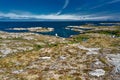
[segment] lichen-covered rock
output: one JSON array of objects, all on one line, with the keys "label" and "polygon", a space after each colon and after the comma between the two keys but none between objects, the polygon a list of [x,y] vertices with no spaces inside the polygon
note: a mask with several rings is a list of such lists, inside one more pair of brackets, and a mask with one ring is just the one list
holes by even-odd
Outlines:
[{"label": "lichen-covered rock", "polygon": [[120,75],[120,64],[118,64],[115,68],[115,73],[119,73]]},{"label": "lichen-covered rock", "polygon": [[105,71],[102,69],[97,69],[93,71],[90,71],[89,73],[90,75],[99,77],[105,75]]},{"label": "lichen-covered rock", "polygon": [[120,75],[120,54],[108,54],[107,57],[108,61],[113,65],[115,66],[114,71],[114,73],[119,73]]},{"label": "lichen-covered rock", "polygon": [[89,54],[98,54],[98,53],[100,49],[101,48],[87,48],[83,46],[77,46],[81,49],[89,51],[85,54],[91,55]]}]

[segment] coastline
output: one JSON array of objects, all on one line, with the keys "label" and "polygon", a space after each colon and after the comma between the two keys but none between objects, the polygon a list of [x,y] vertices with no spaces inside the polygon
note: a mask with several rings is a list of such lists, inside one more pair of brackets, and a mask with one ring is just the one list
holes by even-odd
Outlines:
[{"label": "coastline", "polygon": [[[120,48],[119,50],[120,42],[120,37],[112,37],[107,31],[107,35],[105,31],[109,29],[110,32],[116,30],[117,27],[108,28],[103,27],[98,29],[101,30],[105,33],[99,33],[99,32],[97,28],[91,31],[87,31],[83,34],[76,35],[72,37],[68,38],[64,38],[60,37],[45,35],[33,33],[16,33],[0,32],[0,64],[0,70],[1,76],[5,77],[4,73],[5,74],[6,74],[9,80],[11,80],[15,78],[16,77],[22,79],[28,79],[32,80],[37,79],[50,79],[48,80],[54,79],[58,80],[65,79],[71,79],[69,80],[78,79],[86,79],[85,75],[86,77],[87,75],[87,79],[95,79],[95,80],[107,78],[117,78],[115,77],[118,76],[119,70],[120,69],[118,63],[115,63],[114,60],[115,59],[119,62],[119,60],[117,56],[119,56]],[[111,72],[116,75],[114,77],[110,74]],[[119,35],[116,33],[112,35]],[[110,59],[114,57],[113,61]],[[96,29],[98,32],[95,32]],[[108,74],[110,75],[108,77],[107,73]],[[43,74],[41,75],[38,74]],[[14,76],[12,77],[9,76]]]}]

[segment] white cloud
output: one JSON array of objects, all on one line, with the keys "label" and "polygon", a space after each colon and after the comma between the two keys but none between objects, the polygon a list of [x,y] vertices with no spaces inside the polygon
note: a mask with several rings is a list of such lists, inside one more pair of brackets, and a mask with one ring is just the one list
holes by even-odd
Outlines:
[{"label": "white cloud", "polygon": [[62,20],[78,20],[81,18],[75,15],[58,15],[52,14],[46,15],[42,15],[28,14],[23,14],[9,13],[0,13],[0,17],[3,18],[16,19],[49,19],[53,20],[57,19]]},{"label": "white cloud", "polygon": [[6,18],[9,19],[16,19],[21,20],[25,19],[30,20],[28,19],[39,20],[43,20],[41,19],[48,20],[102,20],[110,18],[110,16],[102,16],[92,15],[94,14],[90,15],[80,15],[82,16],[76,15],[72,15],[68,14],[60,15],[53,14],[43,15],[27,14],[23,14],[24,12],[22,14],[14,13],[2,13],[1,11],[0,15],[0,19]]}]

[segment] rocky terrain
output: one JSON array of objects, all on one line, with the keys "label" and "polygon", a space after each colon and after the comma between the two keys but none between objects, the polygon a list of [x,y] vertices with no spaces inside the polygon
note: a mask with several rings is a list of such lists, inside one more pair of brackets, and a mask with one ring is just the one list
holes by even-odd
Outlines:
[{"label": "rocky terrain", "polygon": [[52,36],[43,35],[32,33],[14,33],[0,32],[0,80],[120,80],[120,27],[114,27],[110,27],[109,28],[105,27],[88,27],[93,29],[91,30],[92,29],[86,31],[82,34],[73,36],[74,37],[68,38],[64,38]]},{"label": "rocky terrain", "polygon": [[49,32],[54,31],[54,28],[50,28],[40,27],[32,27],[30,28],[10,28],[7,30],[19,30],[17,31],[22,30],[26,30],[30,32]]}]

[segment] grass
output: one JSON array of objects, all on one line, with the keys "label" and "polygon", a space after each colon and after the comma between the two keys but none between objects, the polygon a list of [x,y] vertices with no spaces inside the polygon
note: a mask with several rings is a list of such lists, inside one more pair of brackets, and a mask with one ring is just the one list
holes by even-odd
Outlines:
[{"label": "grass", "polygon": [[82,80],[80,77],[76,77],[75,80]]},{"label": "grass", "polygon": [[44,47],[41,45],[36,45],[38,44],[34,45],[35,50],[39,50],[40,49]]},{"label": "grass", "polygon": [[110,35],[115,35],[116,37],[120,37],[120,26],[87,26],[90,28],[95,28],[86,32],[87,33],[96,33]]},{"label": "grass", "polygon": [[[67,64],[69,64],[74,68],[78,68],[75,70],[77,71],[70,74],[69,73],[71,69],[65,69],[65,70],[60,68],[61,70],[52,70],[54,71],[57,73],[54,73],[60,76],[58,80],[83,80],[81,79],[85,77],[82,75],[87,75],[88,72],[91,71],[90,64],[97,59],[99,59],[103,64],[104,62],[105,66],[103,69],[108,72],[113,68],[109,67],[108,68],[109,64],[107,62],[106,58],[102,57],[99,57],[99,55],[103,54],[102,51],[97,55],[96,56],[92,55],[86,55],[86,50],[79,49],[78,46],[81,45],[82,45],[89,48],[94,47],[95,49],[95,47],[103,49],[110,48],[111,50],[114,49],[113,52],[114,53],[120,45],[120,39],[118,38],[112,38],[107,35],[111,34],[118,34],[119,30],[118,32],[116,31],[112,33],[108,30],[104,31],[102,29],[99,33],[99,31],[95,33],[94,32],[82,34],[72,37],[74,38],[66,39],[68,43],[61,43],[59,42],[63,39],[55,39],[55,42],[53,38],[53,37],[46,38],[36,37],[41,39],[37,40],[39,41],[29,40],[31,41],[18,39],[13,39],[14,41],[10,40],[12,41],[8,44],[6,43],[10,47],[15,47],[16,49],[16,45],[14,46],[11,45],[19,41],[24,43],[22,43],[20,44],[21,48],[23,46],[32,46],[34,49],[30,51],[21,52],[13,54],[8,55],[4,58],[0,58],[0,67],[1,69],[6,68],[7,72],[4,72],[4,77],[7,73],[8,74],[13,77],[18,76],[15,78],[19,78],[21,80],[25,80],[23,79],[30,80],[45,80],[52,73],[49,73],[49,71],[53,71],[49,69],[49,65],[50,67],[52,63],[56,65],[62,61],[59,60],[60,55],[61,56],[65,56],[66,58],[64,62],[64,63],[66,62],[66,66],[68,66]],[[10,72],[13,70],[22,70],[20,69],[24,69],[25,73],[23,74],[21,74],[15,75]],[[50,56],[51,58],[51,60],[46,60],[48,61],[43,60],[39,60],[40,56]],[[30,69],[29,67],[34,66],[34,63],[37,67],[41,67],[39,68],[34,68]],[[55,80],[57,79],[53,76],[48,78],[51,80]],[[38,44],[35,42],[41,42],[45,44]],[[17,62],[21,64],[16,65]],[[50,41],[48,40],[51,39]],[[56,64],[54,63],[58,63]],[[46,65],[47,67],[45,67]],[[57,67],[59,68],[59,66]],[[55,43],[52,43],[53,42]],[[44,49],[41,49],[42,48]],[[88,77],[89,79],[89,76]]]},{"label": "grass", "polygon": [[105,58],[101,57],[99,57],[99,60],[103,63],[107,65],[108,65],[107,60]]},{"label": "grass", "polygon": [[58,46],[59,43],[49,44],[49,42],[47,46],[49,47],[53,47]]},{"label": "grass", "polygon": [[120,30],[112,30],[114,31],[110,30],[98,30],[94,31],[90,31],[87,33],[96,33],[109,35],[115,35],[116,37],[120,37]]},{"label": "grass", "polygon": [[[81,41],[81,44],[87,47],[93,47],[106,48],[116,48],[120,46],[120,39],[118,38],[113,38],[108,35],[96,33],[87,33],[83,35],[82,36],[86,35],[84,36],[88,35],[89,37],[87,38],[90,38],[86,41]],[[78,38],[78,40],[79,40],[79,39]]]},{"label": "grass", "polygon": [[108,72],[109,71],[113,70],[112,69],[112,67],[106,66],[108,67],[104,67],[103,69]]},{"label": "grass", "polygon": [[73,77],[68,75],[64,75],[66,76],[61,76],[60,75],[59,80],[73,80]]},{"label": "grass", "polygon": [[86,41],[89,39],[89,36],[85,35],[81,35],[83,34],[76,36],[73,37],[73,42],[77,42],[75,43],[79,42]]},{"label": "grass", "polygon": [[21,37],[17,37],[19,38],[8,38],[8,40],[23,40],[23,38]]},{"label": "grass", "polygon": [[[14,68],[15,69],[21,69],[27,66],[28,66],[29,63],[35,60],[37,60],[35,59],[39,57],[39,53],[37,52],[26,52],[24,53],[20,53],[12,55],[7,56],[4,58],[0,58],[0,64],[1,62],[0,67],[1,68],[5,68],[10,69]],[[20,64],[16,66],[16,62],[20,62]]]}]

